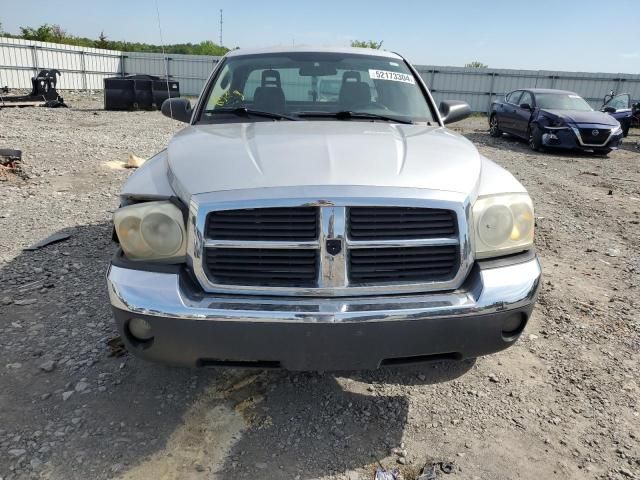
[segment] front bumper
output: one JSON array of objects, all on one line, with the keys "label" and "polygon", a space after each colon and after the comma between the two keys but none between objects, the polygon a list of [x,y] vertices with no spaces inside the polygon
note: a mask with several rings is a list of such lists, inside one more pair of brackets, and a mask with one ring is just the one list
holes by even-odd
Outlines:
[{"label": "front bumper", "polygon": [[[177,365],[198,366],[219,365],[269,367],[281,367],[292,370],[338,370],[375,369],[382,365],[406,363],[437,358],[471,358],[505,349],[516,341],[527,322],[535,301],[541,278],[541,269],[536,255],[529,252],[506,260],[477,262],[463,287],[455,291],[413,295],[346,298],[283,298],[204,294],[191,283],[186,273],[175,271],[144,271],[111,264],[107,276],[109,294],[118,328],[129,351],[146,359]],[[146,342],[138,342],[128,329],[128,322],[134,317],[143,318],[151,325],[154,338]]]},{"label": "front bumper", "polygon": [[622,130],[617,134],[612,134],[601,143],[595,144],[591,144],[584,141],[580,135],[579,128],[591,128],[595,129],[602,128],[601,126],[581,125],[576,126],[566,127],[561,128],[547,127],[543,127],[542,142],[543,146],[547,147],[564,149],[593,150],[614,150],[618,148],[623,138],[623,134]]}]

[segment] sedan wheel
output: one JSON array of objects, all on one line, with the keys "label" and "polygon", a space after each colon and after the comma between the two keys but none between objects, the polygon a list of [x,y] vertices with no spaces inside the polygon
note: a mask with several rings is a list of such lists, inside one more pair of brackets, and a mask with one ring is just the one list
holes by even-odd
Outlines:
[{"label": "sedan wheel", "polygon": [[502,131],[499,128],[498,122],[497,115],[493,115],[490,119],[490,135],[493,137],[499,137],[502,135]]},{"label": "sedan wheel", "polygon": [[534,125],[531,128],[529,132],[529,138],[528,143],[530,148],[534,151],[542,151],[543,148],[542,143],[542,133],[538,127]]}]

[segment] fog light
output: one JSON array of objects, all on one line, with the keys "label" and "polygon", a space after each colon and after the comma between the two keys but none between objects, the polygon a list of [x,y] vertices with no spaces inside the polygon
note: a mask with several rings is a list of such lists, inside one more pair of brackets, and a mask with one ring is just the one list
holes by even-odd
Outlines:
[{"label": "fog light", "polygon": [[136,339],[141,341],[145,341],[149,340],[153,338],[152,328],[148,321],[144,319],[140,318],[134,318],[129,321],[128,326],[129,331],[132,336]]},{"label": "fog light", "polygon": [[527,315],[520,313],[516,313],[504,319],[502,327],[502,333],[504,337],[512,337],[517,335],[521,333],[526,325],[527,321]]}]

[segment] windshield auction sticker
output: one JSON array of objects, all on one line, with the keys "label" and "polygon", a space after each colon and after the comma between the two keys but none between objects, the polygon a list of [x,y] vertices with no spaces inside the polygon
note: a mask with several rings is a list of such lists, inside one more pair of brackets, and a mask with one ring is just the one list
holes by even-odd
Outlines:
[{"label": "windshield auction sticker", "polygon": [[385,80],[394,81],[412,84],[415,84],[415,80],[412,76],[407,74],[390,71],[381,70],[369,69],[369,75],[371,79],[378,80]]}]

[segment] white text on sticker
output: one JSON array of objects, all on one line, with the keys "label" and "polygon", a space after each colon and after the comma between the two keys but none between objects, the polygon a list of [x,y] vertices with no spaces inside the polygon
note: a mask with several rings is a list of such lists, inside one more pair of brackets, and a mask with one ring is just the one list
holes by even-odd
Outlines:
[{"label": "white text on sticker", "polygon": [[394,81],[412,84],[415,84],[415,78],[411,75],[397,72],[381,70],[369,69],[369,75],[371,79],[378,80],[385,80]]}]

